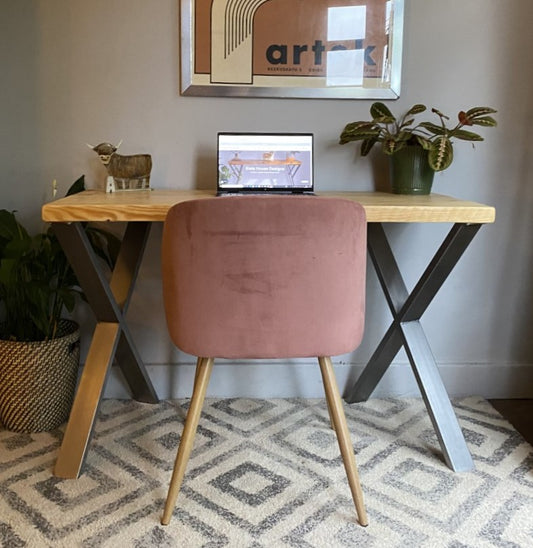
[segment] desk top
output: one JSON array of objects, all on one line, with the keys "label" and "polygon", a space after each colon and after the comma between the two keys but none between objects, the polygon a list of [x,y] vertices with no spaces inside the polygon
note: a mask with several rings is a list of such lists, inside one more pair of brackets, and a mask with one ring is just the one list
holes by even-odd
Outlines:
[{"label": "desk top", "polygon": [[[89,190],[45,204],[42,209],[42,219],[47,222],[99,221],[164,221],[167,211],[172,205],[184,201],[213,197],[215,192],[204,190],[153,190],[107,193],[95,190]],[[493,223],[495,218],[495,209],[490,206],[437,194],[422,196],[402,195],[380,192],[342,192],[317,192],[318,196],[343,198],[359,201],[365,209],[368,222],[404,222]]]}]

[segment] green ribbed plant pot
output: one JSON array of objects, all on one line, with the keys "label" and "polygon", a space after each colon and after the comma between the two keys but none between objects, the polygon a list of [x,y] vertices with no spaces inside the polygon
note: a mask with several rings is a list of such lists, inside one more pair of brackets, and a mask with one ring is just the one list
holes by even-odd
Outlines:
[{"label": "green ribbed plant pot", "polygon": [[426,195],[431,193],[434,175],[435,172],[431,168],[428,161],[428,152],[419,146],[407,146],[393,154],[390,158],[390,178],[393,193],[400,194],[405,194]]}]

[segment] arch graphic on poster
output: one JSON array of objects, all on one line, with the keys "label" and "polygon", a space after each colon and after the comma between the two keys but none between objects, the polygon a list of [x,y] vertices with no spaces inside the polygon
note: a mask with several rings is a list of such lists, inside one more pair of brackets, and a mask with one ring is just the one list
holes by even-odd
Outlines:
[{"label": "arch graphic on poster", "polygon": [[211,83],[253,84],[253,19],[258,8],[270,0],[213,0],[211,10]]}]

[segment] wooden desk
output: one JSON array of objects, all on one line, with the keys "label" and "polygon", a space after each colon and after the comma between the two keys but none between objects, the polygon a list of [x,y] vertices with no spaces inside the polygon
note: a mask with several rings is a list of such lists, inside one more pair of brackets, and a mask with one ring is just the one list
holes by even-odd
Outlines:
[{"label": "wooden desk", "polygon": [[[393,321],[359,379],[346,392],[345,399],[350,402],[367,400],[402,346],[406,351],[442,448],[444,459],[451,468],[458,471],[473,468],[473,463],[419,320],[425,310],[481,226],[494,221],[496,211],[492,207],[435,194],[427,196],[410,196],[371,192],[322,192],[319,196],[340,197],[356,200],[365,207],[368,223],[368,250],[393,316]],[[108,370],[116,357],[135,399],[156,403],[157,397],[124,319],[152,222],[163,222],[169,208],[178,202],[211,197],[215,194],[210,191],[155,190],[106,194],[99,191],[87,191],[44,205],[42,211],[43,220],[51,223],[70,261],[97,319],[97,324],[55,467],[55,474],[60,477],[75,478],[81,473]],[[453,223],[452,228],[410,295],[407,290],[381,224],[390,223]],[[103,275],[81,225],[85,221],[125,221],[127,225],[116,267],[109,283]]]}]

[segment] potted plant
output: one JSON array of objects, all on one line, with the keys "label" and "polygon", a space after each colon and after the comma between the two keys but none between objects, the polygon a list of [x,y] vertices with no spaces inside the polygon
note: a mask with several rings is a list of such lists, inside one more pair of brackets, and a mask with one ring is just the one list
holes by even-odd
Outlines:
[{"label": "potted plant", "polygon": [[[79,364],[79,331],[76,323],[63,318],[65,311],[72,312],[78,297],[83,296],[76,278],[58,241],[50,228],[32,237],[18,221],[14,212],[0,209],[0,293],[1,317],[0,330],[0,422],[10,430],[32,432],[52,429],[66,421],[72,404]],[[111,265],[119,241],[109,233],[87,225],[86,232],[96,252]],[[84,189],[83,175],[72,185],[67,194],[73,194]]]},{"label": "potted plant", "polygon": [[473,126],[495,127],[498,122],[490,115],[496,112],[492,107],[475,107],[458,113],[458,120],[454,125],[448,126],[449,117],[433,107],[432,111],[438,118],[440,122],[423,121],[415,124],[416,116],[426,111],[426,106],[422,104],[415,104],[399,120],[394,116],[386,105],[380,102],[374,102],[370,109],[372,120],[353,122],[346,125],[340,136],[340,144],[361,140],[361,155],[366,156],[377,142],[381,143],[383,152],[391,157],[391,181],[394,193],[429,194],[435,171],[442,171],[449,167],[453,160],[453,139],[475,142],[484,140],[480,134],[463,128]]}]

